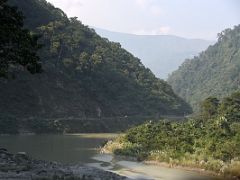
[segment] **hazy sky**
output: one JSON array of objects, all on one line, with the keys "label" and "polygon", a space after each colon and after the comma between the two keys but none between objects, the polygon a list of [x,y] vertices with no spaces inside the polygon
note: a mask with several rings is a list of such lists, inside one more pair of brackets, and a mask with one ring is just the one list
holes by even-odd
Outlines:
[{"label": "hazy sky", "polygon": [[169,34],[181,36],[183,37],[208,39],[212,40],[216,39],[216,34],[226,28],[231,27],[240,23],[240,0],[47,0],[51,3],[65,11],[69,17],[78,17],[84,24],[113,31],[137,34],[147,34],[151,35],[162,34]]}]

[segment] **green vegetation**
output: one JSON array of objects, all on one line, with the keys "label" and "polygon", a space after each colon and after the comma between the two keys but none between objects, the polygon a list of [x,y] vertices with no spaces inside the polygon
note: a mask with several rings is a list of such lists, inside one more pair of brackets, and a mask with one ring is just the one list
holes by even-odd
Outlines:
[{"label": "green vegetation", "polygon": [[236,92],[230,96],[225,98],[219,103],[213,98],[206,99],[202,106],[202,114],[182,122],[171,122],[161,121],[157,123],[153,123],[149,122],[128,130],[126,134],[116,139],[115,141],[109,142],[105,145],[104,150],[112,152],[118,155],[134,156],[141,160],[154,160],[162,162],[166,162],[173,165],[178,165],[202,168],[220,173],[227,176],[235,176],[240,177],[240,113],[240,92]]},{"label": "green vegetation", "polygon": [[132,53],[136,56],[140,58],[143,63],[144,64],[151,69],[156,76],[163,79],[167,79],[168,75],[179,67],[184,61],[184,59],[188,58],[189,56],[196,55],[207,48],[209,45],[215,43],[213,42],[200,39],[186,39],[181,37],[170,35],[136,35],[124,33],[114,32],[98,28],[94,28],[98,34],[109,39],[110,40],[116,42],[120,42],[123,47],[127,50]]},{"label": "green vegetation", "polygon": [[0,117],[1,121],[0,119],[0,130],[1,134],[17,134],[19,129],[19,123],[15,117],[10,116],[6,116],[3,118]]},{"label": "green vegetation", "polygon": [[199,106],[199,102],[210,96],[214,96],[220,98],[222,98],[229,95],[240,88],[240,78],[239,74],[240,70],[240,24],[232,29],[227,29],[218,35],[218,41],[215,45],[211,46],[205,51],[198,56],[190,60],[186,60],[179,68],[179,69],[170,75],[168,82],[172,87],[176,94],[177,94],[193,106],[194,111],[200,110]]},{"label": "green vegetation", "polygon": [[[180,98],[175,95],[171,87],[166,82],[155,77],[153,73],[148,69],[144,67],[140,60],[122,48],[120,44],[111,42],[97,35],[94,30],[89,28],[81,23],[77,18],[68,18],[61,9],[56,8],[44,0],[26,0],[22,1],[14,0],[9,0],[9,4],[13,6],[17,6],[22,12],[25,17],[24,26],[30,29],[32,32],[40,35],[39,43],[44,46],[38,51],[42,64],[43,73],[34,76],[30,76],[25,73],[20,72],[18,77],[14,80],[4,80],[0,79],[0,113],[3,118],[9,115],[14,115],[19,120],[31,118],[34,119],[53,119],[75,117],[84,119],[89,118],[120,117],[141,115],[144,116],[159,116],[165,114],[181,115],[185,113],[191,113],[191,107]],[[32,49],[34,50],[35,44]]]},{"label": "green vegetation", "polygon": [[52,22],[44,26],[38,27],[38,32],[43,35],[43,42],[47,47],[43,53],[48,61],[54,69],[61,70],[73,79],[77,79],[79,83],[81,83],[85,91],[87,91],[91,97],[93,97],[104,106],[118,106],[114,114],[123,115],[123,114],[134,115],[142,112],[150,114],[155,113],[164,113],[171,114],[172,112],[177,113],[183,113],[184,109],[188,112],[190,112],[189,107],[182,100],[175,96],[170,86],[165,82],[156,78],[149,69],[146,69],[139,60],[123,49],[121,48],[120,44],[111,42],[98,36],[93,30],[85,26],[75,18],[71,18]]},{"label": "green vegetation", "polygon": [[17,9],[10,6],[6,4],[6,0],[1,0],[0,3],[0,61],[0,76],[7,76],[10,70],[10,66],[13,70],[13,68],[20,65],[22,66],[32,73],[41,72],[41,65],[39,61],[39,57],[37,55],[37,51],[40,47],[37,42],[38,36],[31,34],[28,30],[23,28],[23,16],[21,12],[17,11]]}]

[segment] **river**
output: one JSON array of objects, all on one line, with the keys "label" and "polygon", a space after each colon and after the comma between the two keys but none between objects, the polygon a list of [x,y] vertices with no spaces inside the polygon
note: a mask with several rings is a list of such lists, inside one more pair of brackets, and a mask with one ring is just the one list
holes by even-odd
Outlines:
[{"label": "river", "polygon": [[113,138],[118,134],[71,134],[67,135],[20,135],[0,136],[0,147],[4,147],[8,149],[11,153],[22,152],[27,152],[31,156],[38,159],[53,161],[70,164],[83,164],[89,166],[97,167],[102,169],[110,171],[135,179],[145,179],[168,180],[204,180],[213,179],[206,176],[197,173],[184,170],[162,167],[153,165],[147,165],[143,163],[116,159],[109,155],[99,154],[98,149],[103,143],[109,139]]}]

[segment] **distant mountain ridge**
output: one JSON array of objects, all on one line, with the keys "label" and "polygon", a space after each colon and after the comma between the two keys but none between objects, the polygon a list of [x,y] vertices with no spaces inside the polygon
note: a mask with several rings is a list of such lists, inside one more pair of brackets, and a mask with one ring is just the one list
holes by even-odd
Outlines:
[{"label": "distant mountain ridge", "polygon": [[137,35],[124,33],[114,32],[98,28],[93,27],[96,31],[101,36],[109,39],[110,41],[119,42],[122,46],[124,48],[130,52],[135,56],[141,59],[143,64],[147,67],[150,68],[155,75],[160,78],[167,79],[168,75],[178,68],[186,58],[190,58],[196,55],[207,48],[211,44],[213,44],[213,41],[210,41],[198,39],[188,39],[172,35]]},{"label": "distant mountain ridge", "polygon": [[176,71],[171,74],[168,80],[169,83],[173,88],[176,93],[190,103],[195,110],[199,110],[199,103],[204,99],[210,96],[214,96],[220,98],[228,95],[240,89],[240,25],[236,25],[233,29],[227,29],[220,33],[219,34],[218,42],[211,46],[205,51],[198,56],[191,59],[186,60]]}]

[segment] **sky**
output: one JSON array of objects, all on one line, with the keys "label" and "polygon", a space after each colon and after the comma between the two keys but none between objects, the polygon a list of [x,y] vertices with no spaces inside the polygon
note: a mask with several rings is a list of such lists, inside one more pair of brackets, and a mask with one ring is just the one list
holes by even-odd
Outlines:
[{"label": "sky", "polygon": [[240,24],[240,0],[46,0],[61,9],[70,17],[77,17],[83,24],[112,31],[142,35],[166,35],[166,34],[179,36],[189,38],[193,38],[211,40],[216,40],[218,33],[227,28],[231,28],[235,25]]}]

